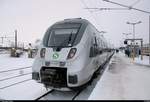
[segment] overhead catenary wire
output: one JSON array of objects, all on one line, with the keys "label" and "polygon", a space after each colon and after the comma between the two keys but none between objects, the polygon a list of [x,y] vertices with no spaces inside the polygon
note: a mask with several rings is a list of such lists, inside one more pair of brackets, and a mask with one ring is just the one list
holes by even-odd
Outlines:
[{"label": "overhead catenary wire", "polygon": [[[98,26],[99,24],[97,20],[93,15],[92,11],[88,10],[88,11],[91,15],[91,16],[95,21]],[[88,7],[84,1],[85,0],[80,0],[81,2],[85,7],[85,8],[89,8]]]},{"label": "overhead catenary wire", "polygon": [[135,8],[131,6],[129,6],[115,2],[108,0],[103,0],[103,1],[111,3],[117,5],[131,9],[145,13],[146,13],[150,14],[150,12],[148,11],[143,10]]},{"label": "overhead catenary wire", "polygon": [[[148,14],[150,14],[150,12],[148,11],[143,10],[132,7],[134,5],[138,3],[139,1],[136,2],[130,6],[124,5],[119,3],[113,2],[109,0],[102,0],[106,2],[107,2],[118,5],[123,7],[127,7],[127,8],[131,9],[142,12]],[[149,29],[149,49],[150,47],[150,27]],[[150,25],[150,15],[149,17],[149,27]],[[150,55],[149,57],[149,65],[150,63]]]},{"label": "overhead catenary wire", "polygon": [[86,9],[90,9],[93,10],[91,9],[96,10],[131,10],[128,8],[84,8]]}]

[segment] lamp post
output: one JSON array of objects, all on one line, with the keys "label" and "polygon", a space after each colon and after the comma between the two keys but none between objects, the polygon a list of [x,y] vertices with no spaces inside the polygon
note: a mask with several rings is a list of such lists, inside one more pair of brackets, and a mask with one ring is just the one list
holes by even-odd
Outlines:
[{"label": "lamp post", "polygon": [[150,63],[150,14],[149,16],[149,65]]},{"label": "lamp post", "polygon": [[17,49],[17,30],[15,30],[15,49]]},{"label": "lamp post", "polygon": [[[129,6],[115,2],[108,0],[103,0],[103,1],[111,3],[117,5],[128,8],[129,9],[134,10],[145,13],[146,14],[150,14],[150,13],[149,11],[147,11],[135,8],[131,6]],[[150,15],[149,16],[149,50],[150,48]],[[149,65],[150,63],[150,52],[149,54]]]},{"label": "lamp post", "polygon": [[136,22],[134,22],[130,23],[132,22],[127,22],[127,24],[129,24],[133,26],[133,41],[134,43],[135,35],[135,25],[138,24],[143,23],[140,21]]},{"label": "lamp post", "polygon": [[122,34],[126,36],[126,39],[129,37],[127,36],[132,34],[130,33],[124,33]]},{"label": "lamp post", "polygon": [[132,58],[133,56],[133,60],[134,62],[135,54],[135,25],[142,23],[141,21],[137,21],[139,22],[134,22],[130,23],[132,22],[127,22],[127,24],[129,24],[133,26],[133,55]]}]

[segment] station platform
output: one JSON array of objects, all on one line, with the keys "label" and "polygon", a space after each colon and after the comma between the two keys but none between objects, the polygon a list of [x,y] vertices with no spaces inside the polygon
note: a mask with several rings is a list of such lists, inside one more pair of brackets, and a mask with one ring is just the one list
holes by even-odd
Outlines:
[{"label": "station platform", "polygon": [[[88,99],[89,100],[150,100],[150,67],[148,61],[148,56],[144,56],[144,58],[141,62],[137,57],[133,62],[133,59],[127,57],[124,53],[120,52],[119,53],[115,53],[110,62],[109,65],[103,74],[101,78],[94,89]],[[146,62],[146,66],[145,64]]]}]

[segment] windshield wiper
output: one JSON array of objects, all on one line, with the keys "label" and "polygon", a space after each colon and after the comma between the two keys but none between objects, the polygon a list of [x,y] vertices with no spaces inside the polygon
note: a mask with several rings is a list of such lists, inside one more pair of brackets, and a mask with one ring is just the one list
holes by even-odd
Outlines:
[{"label": "windshield wiper", "polygon": [[[53,46],[56,51],[60,51],[61,49],[62,48],[66,46],[61,46],[66,43],[68,44],[66,45],[70,44],[71,44],[72,37],[73,33],[73,29],[72,31],[69,36],[69,38],[68,36],[65,40],[64,39],[62,43],[59,43],[61,44],[57,46]],[[70,46],[71,46],[72,45],[70,45]]]},{"label": "windshield wiper", "polygon": [[72,39],[72,35],[73,29],[69,37],[68,43],[69,45]]},{"label": "windshield wiper", "polygon": [[69,36],[70,37],[68,37],[57,47],[62,47],[63,44],[67,42],[67,44],[70,44],[72,36],[72,32],[74,31],[72,31]]}]

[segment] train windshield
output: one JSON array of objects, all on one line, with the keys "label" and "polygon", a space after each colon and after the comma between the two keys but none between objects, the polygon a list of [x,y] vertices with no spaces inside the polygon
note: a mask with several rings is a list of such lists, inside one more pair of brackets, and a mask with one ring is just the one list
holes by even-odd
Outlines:
[{"label": "train windshield", "polygon": [[62,24],[64,25],[53,26],[55,27],[51,29],[50,35],[48,41],[48,46],[51,47],[68,47],[73,46],[73,44],[75,40],[78,33],[79,27],[79,25],[69,24]]}]

